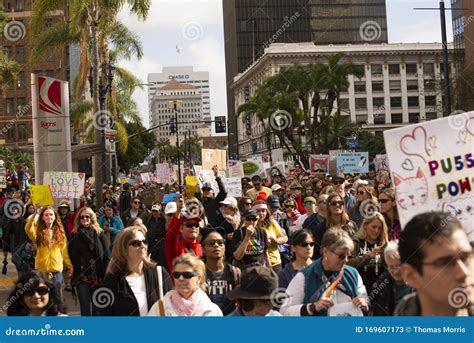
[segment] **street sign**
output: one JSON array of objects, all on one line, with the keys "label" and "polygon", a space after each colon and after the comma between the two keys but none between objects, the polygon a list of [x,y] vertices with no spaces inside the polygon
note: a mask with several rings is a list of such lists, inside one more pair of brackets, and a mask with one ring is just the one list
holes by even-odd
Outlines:
[{"label": "street sign", "polygon": [[105,143],[106,153],[113,154],[115,153],[115,148],[116,130],[105,129],[104,131],[105,135]]}]

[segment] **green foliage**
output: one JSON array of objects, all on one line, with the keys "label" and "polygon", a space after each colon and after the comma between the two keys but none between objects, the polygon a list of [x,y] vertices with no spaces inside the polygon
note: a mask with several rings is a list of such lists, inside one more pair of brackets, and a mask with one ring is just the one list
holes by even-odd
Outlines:
[{"label": "green foliage", "polygon": [[366,131],[361,131],[357,138],[359,144],[357,150],[363,152],[365,151],[369,152],[369,156],[374,157],[378,154],[386,154],[384,140],[382,136],[376,135]]},{"label": "green foliage", "polygon": [[[127,171],[131,168],[137,166],[144,161],[154,148],[156,144],[156,138],[152,132],[147,132],[139,134],[128,139],[129,144],[125,153],[118,151],[117,156],[120,169]],[[135,134],[142,132],[147,129],[140,123],[132,122],[124,124],[125,128],[129,136]]]},{"label": "green foliage", "polygon": [[18,165],[23,163],[30,169],[30,173],[33,173],[34,165],[33,161],[33,157],[31,154],[17,150],[10,149],[4,146],[0,146],[0,159],[4,161],[4,168],[12,170],[17,169]]}]

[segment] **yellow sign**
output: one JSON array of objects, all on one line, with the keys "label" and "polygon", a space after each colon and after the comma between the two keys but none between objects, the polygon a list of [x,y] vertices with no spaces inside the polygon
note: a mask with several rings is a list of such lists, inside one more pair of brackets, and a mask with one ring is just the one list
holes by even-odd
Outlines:
[{"label": "yellow sign", "polygon": [[186,194],[188,198],[195,197],[195,194],[198,190],[198,180],[196,176],[189,176],[189,175],[185,177],[186,193]]},{"label": "yellow sign", "polygon": [[54,201],[51,190],[49,185],[30,185],[31,195],[33,205],[45,206],[54,204]]},{"label": "yellow sign", "polygon": [[202,166],[204,170],[212,170],[213,165],[217,165],[219,170],[226,170],[227,168],[227,151],[225,150],[211,149],[203,149],[201,150],[202,154]]}]

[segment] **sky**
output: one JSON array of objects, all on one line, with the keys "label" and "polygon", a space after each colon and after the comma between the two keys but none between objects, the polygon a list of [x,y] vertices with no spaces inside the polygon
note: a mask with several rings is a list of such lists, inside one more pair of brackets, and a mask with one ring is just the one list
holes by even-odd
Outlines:
[{"label": "sky", "polygon": [[[144,50],[144,57],[140,60],[121,61],[119,65],[130,70],[146,84],[148,73],[160,73],[163,66],[192,65],[197,71],[210,71],[210,91],[212,115],[226,115],[227,111],[223,23],[222,0],[152,0],[152,5],[147,20],[143,22],[130,15],[128,9],[123,9],[119,16],[120,20],[132,31],[140,37]],[[430,7],[434,8],[439,6],[439,0],[386,0],[387,8],[389,43],[430,42],[440,42],[441,38],[439,10],[425,11],[413,10],[417,7]],[[143,90],[137,90],[133,96],[137,102],[144,125],[148,127],[149,119],[147,88],[145,85]],[[451,14],[447,10],[447,23],[448,41],[452,41],[452,27]],[[180,53],[176,53],[176,46],[179,46]],[[451,1],[446,1],[448,8]]]}]

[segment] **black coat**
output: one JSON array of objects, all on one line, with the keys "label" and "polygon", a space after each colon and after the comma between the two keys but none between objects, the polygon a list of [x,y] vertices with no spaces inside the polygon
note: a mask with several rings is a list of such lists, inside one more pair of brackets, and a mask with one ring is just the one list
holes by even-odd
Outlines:
[{"label": "black coat", "polygon": [[[123,215],[124,212],[130,209],[131,205],[131,201],[132,197],[131,193],[129,190],[125,190],[120,194],[119,201],[119,214],[122,215]],[[124,225],[126,225],[125,222]]]},{"label": "black coat", "polygon": [[164,252],[164,247],[166,228],[165,230],[166,223],[165,219],[161,217],[156,219],[152,214],[149,219],[145,224],[148,230],[146,234],[146,239],[148,243],[148,251],[150,252],[151,258],[153,261],[166,268],[167,268],[167,265]]},{"label": "black coat", "polygon": [[28,240],[25,230],[26,221],[22,216],[17,220],[9,219],[3,232],[3,250],[6,252],[12,252],[19,246]]},{"label": "black coat", "polygon": [[216,197],[212,198],[206,198],[202,200],[203,208],[204,206],[206,216],[210,225],[215,227],[219,224],[217,221],[219,213],[219,202],[223,201],[227,197],[227,192],[223,183],[219,176],[215,178],[219,188],[219,192]]},{"label": "black coat", "polygon": [[395,303],[396,299],[396,285],[393,279],[390,275],[386,270],[374,284],[370,293],[369,292],[370,306],[370,310],[373,316],[393,316],[395,311],[396,305]]},{"label": "black coat", "polygon": [[[101,309],[99,309],[99,315],[104,316],[140,316],[138,303],[126,279],[126,275],[122,273],[116,274],[107,273],[102,286],[110,290],[113,295],[113,301],[111,305]],[[144,265],[144,272],[146,288],[148,312],[154,304],[155,304],[159,297],[157,268],[148,267]],[[163,278],[163,294],[165,294],[173,288],[170,277],[166,269],[162,268]]]}]

